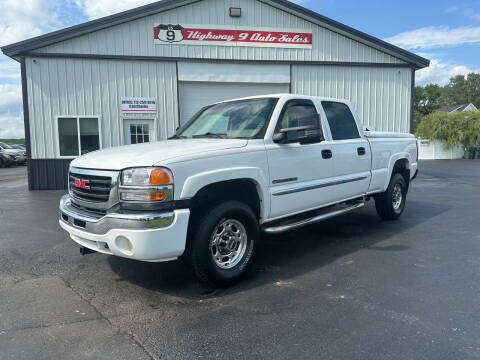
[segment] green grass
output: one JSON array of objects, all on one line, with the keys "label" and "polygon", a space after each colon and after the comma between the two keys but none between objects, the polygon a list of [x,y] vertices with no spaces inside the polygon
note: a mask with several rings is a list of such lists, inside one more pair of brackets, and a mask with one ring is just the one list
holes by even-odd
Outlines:
[{"label": "green grass", "polygon": [[0,139],[0,142],[3,142],[9,144],[25,144],[25,139]]}]

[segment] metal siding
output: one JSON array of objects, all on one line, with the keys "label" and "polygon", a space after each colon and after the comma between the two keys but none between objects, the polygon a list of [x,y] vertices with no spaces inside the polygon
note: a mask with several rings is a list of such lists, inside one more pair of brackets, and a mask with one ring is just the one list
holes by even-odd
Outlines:
[{"label": "metal siding", "polygon": [[[341,61],[391,63],[404,63],[403,61],[390,55],[279,9],[255,0],[231,0],[225,1],[206,0],[135,20],[35,50],[39,52],[62,53],[119,55],[156,56],[189,58],[255,60],[316,61]],[[243,47],[209,46],[198,46],[173,44],[167,45],[155,45],[153,41],[153,26],[162,23],[234,25],[261,27],[312,29],[314,36],[314,46],[313,50],[305,49],[294,49]],[[238,18],[229,18],[228,11],[231,6],[242,8],[242,16]]]},{"label": "metal siding", "polygon": [[58,143],[55,126],[55,117],[61,115],[84,116],[100,116],[100,122],[103,148],[120,145],[124,142],[121,136],[121,119],[119,111],[121,96],[155,97],[157,101],[157,122],[156,133],[157,139],[164,139],[173,134],[178,123],[176,64],[172,62],[162,62],[79,59],[39,58],[26,58],[26,69],[29,104],[32,159],[50,159],[56,157]]},{"label": "metal siding", "polygon": [[30,159],[28,165],[31,172],[30,190],[58,190],[67,189],[68,185],[68,170],[71,159]]},{"label": "metal siding", "polygon": [[376,131],[410,132],[411,80],[411,70],[407,68],[384,68],[362,67],[292,65],[292,92],[307,95],[343,98],[352,102],[364,124],[374,126]]}]

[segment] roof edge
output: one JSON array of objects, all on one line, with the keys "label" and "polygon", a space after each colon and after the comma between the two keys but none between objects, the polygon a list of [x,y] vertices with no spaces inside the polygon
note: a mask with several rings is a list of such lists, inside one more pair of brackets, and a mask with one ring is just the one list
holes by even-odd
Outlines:
[{"label": "roof edge", "polygon": [[404,57],[408,61],[418,66],[418,68],[428,67],[430,63],[430,60],[422,57],[409,51],[392,44],[373,36],[344,24],[297,4],[286,0],[257,0],[268,4],[281,6],[310,18],[314,19],[335,29],[343,30],[344,32],[357,38],[365,40],[367,43],[374,44],[381,48],[386,49],[396,54],[396,57]]},{"label": "roof edge", "polygon": [[41,35],[4,46],[0,48],[5,55],[12,58],[23,52],[34,50],[64,40],[72,38],[103,29],[110,26],[116,25],[160,12],[169,10],[203,0],[162,0],[156,2],[138,7],[118,13],[96,19]]},{"label": "roof edge", "polygon": [[[22,53],[37,49],[60,41],[72,38],[103,29],[107,27],[134,20],[139,18],[201,1],[203,0],[163,0],[104,17],[21,41],[1,47],[2,52],[9,57],[14,58]],[[429,66],[430,60],[424,58],[411,52],[341,23],[337,21],[317,13],[302,6],[286,0],[257,0],[264,3],[281,9],[282,10],[299,14],[304,17],[318,21],[320,26],[326,26],[331,30],[352,36],[357,40],[361,40],[369,46],[376,45],[375,48],[379,48],[393,56],[410,63],[419,69]]]}]

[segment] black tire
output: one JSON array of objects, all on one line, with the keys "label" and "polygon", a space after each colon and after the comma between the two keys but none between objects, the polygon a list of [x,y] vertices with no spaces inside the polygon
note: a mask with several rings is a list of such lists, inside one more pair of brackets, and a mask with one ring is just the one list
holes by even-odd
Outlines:
[{"label": "black tire", "polygon": [[4,162],[2,158],[0,158],[0,168],[5,166]]},{"label": "black tire", "polygon": [[[260,232],[258,220],[254,213],[249,206],[239,201],[228,201],[213,206],[205,211],[203,216],[199,218],[190,235],[188,252],[195,274],[200,281],[215,287],[223,287],[228,286],[238,281],[248,272],[255,260],[257,254],[260,240]],[[229,251],[226,245],[229,241],[230,246],[233,247],[235,242],[229,240],[223,241],[223,237],[220,237],[222,245],[216,246],[211,244],[211,241],[214,236],[214,231],[223,229],[222,227],[216,228],[227,222],[231,230],[233,222],[238,223],[242,226],[246,233],[245,240],[239,249],[243,249],[237,257],[233,256],[230,259],[237,259],[226,266],[233,266],[230,268],[224,268],[216,263],[230,257],[221,255],[221,251]],[[242,228],[239,229],[233,225],[234,233],[242,234]],[[222,259],[214,260],[214,254]]]},{"label": "black tire", "polygon": [[[375,206],[378,214],[382,219],[387,221],[394,220],[398,219],[403,212],[405,206],[407,190],[405,180],[401,174],[395,173],[392,177],[390,181],[389,185],[386,191],[382,193],[375,196]],[[401,190],[401,201],[398,206],[394,206],[394,193],[398,194],[398,192],[393,190],[398,189],[398,185]]]}]

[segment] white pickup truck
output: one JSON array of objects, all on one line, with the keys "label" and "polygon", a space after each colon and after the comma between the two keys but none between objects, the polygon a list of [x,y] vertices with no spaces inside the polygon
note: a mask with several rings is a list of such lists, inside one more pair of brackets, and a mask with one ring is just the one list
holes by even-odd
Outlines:
[{"label": "white pickup truck", "polygon": [[291,230],[360,208],[369,197],[374,197],[377,213],[385,220],[396,220],[403,211],[410,182],[417,174],[417,142],[412,134],[365,132],[350,102],[344,100],[287,94],[243,98],[214,104],[202,109],[169,140],[107,149],[87,154],[72,161],[69,171],[69,193],[60,200],[59,223],[83,249],[144,261],[158,262],[182,258],[192,266],[198,278],[216,286],[225,286],[239,280],[254,263],[264,233],[275,234]]}]

